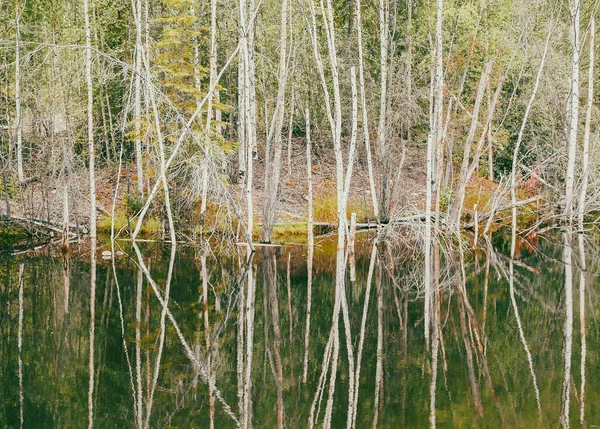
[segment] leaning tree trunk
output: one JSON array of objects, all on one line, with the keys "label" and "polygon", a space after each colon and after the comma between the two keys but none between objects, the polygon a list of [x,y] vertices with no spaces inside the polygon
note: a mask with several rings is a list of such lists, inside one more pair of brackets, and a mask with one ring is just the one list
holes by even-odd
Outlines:
[{"label": "leaning tree trunk", "polygon": [[493,61],[489,61],[485,66],[481,73],[479,85],[475,102],[472,113],[472,122],[464,145],[463,156],[457,193],[453,204],[451,217],[450,221],[451,227],[458,227],[460,223],[465,195],[467,183],[469,179],[468,174],[470,163],[471,146],[472,146],[479,123],[479,113],[484,94],[486,89]]}]

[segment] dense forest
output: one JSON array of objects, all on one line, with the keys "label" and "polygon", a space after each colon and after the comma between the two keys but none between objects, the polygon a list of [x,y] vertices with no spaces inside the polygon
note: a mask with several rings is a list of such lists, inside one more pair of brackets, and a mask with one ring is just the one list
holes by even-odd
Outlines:
[{"label": "dense forest", "polygon": [[512,1],[280,0],[184,0],[66,1],[4,1],[0,3],[2,72],[0,149],[4,208],[7,217],[33,219],[61,227],[65,236],[87,224],[93,237],[97,227],[132,237],[161,230],[172,239],[193,239],[209,232],[236,233],[240,240],[270,242],[277,224],[311,220],[349,225],[350,212],[357,212],[358,222],[397,224],[416,218],[452,232],[516,207],[540,222],[559,219],[574,222],[576,212],[582,217],[597,205],[597,114],[594,102],[594,18],[598,2]]}]

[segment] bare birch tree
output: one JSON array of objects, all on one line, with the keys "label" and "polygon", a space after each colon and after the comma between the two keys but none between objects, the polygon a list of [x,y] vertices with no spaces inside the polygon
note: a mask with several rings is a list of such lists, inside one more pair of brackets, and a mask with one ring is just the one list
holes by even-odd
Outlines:
[{"label": "bare birch tree", "polygon": [[466,186],[469,179],[468,174],[471,161],[470,155],[472,146],[479,123],[479,112],[493,63],[493,61],[489,61],[484,67],[481,74],[477,93],[474,106],[471,115],[472,119],[470,128],[464,145],[463,154],[457,193],[453,204],[450,222],[452,227],[458,227],[462,212]]},{"label": "bare birch tree", "polygon": [[594,62],[595,58],[594,54],[595,44],[595,18],[592,17],[590,23],[590,37],[588,79],[588,89],[586,109],[586,116],[584,130],[582,162],[582,172],[581,187],[579,195],[578,210],[578,227],[581,233],[584,228],[584,218],[586,202],[589,177],[590,145],[591,123],[592,119],[592,111],[594,99]]},{"label": "bare birch tree", "polygon": [[[202,227],[204,223],[204,219],[207,207],[208,177],[208,163],[210,162],[211,138],[211,129],[213,117],[213,99],[214,95],[212,91],[208,95],[205,132],[204,153],[204,157],[202,169],[202,197],[200,216]],[[216,44],[217,32],[216,22],[217,16],[217,0],[211,0],[210,7],[211,36],[210,41],[209,79],[211,88],[216,85],[217,71],[217,48]]]},{"label": "bare birch tree", "polygon": [[355,0],[355,14],[357,33],[358,59],[359,75],[359,82],[361,102],[362,120],[362,125],[363,137],[367,159],[367,165],[370,189],[373,210],[373,214],[378,223],[380,219],[379,212],[379,205],[376,190],[376,186],[373,168],[368,120],[368,112],[366,100],[366,96],[364,70],[363,45],[362,36],[361,0]]},{"label": "bare birch tree", "polygon": [[430,329],[430,317],[431,297],[433,285],[432,278],[432,217],[433,193],[437,185],[436,162],[436,149],[439,145],[442,137],[443,74],[442,30],[443,16],[443,0],[437,0],[436,17],[436,29],[434,59],[431,87],[432,99],[430,126],[427,149],[426,207],[425,220],[425,265],[424,282],[425,292],[424,315],[424,322],[426,344],[429,345]]},{"label": "bare birch tree", "polygon": [[307,211],[308,233],[308,242],[309,246],[314,246],[313,218],[313,194],[312,171],[312,146],[310,128],[311,125],[310,120],[310,111],[307,107],[305,110],[306,138],[306,148],[307,170]]},{"label": "bare birch tree", "polygon": [[21,45],[20,24],[21,16],[25,6],[25,2],[21,5],[19,1],[17,4],[15,22],[16,43],[15,50],[15,78],[16,124],[16,145],[17,167],[18,179],[22,184],[24,181],[23,154],[22,141],[22,124],[23,120],[22,107],[21,71]]},{"label": "bare birch tree", "polygon": [[141,125],[142,117],[141,103],[142,67],[142,51],[145,47],[142,43],[142,0],[132,0],[132,9],[134,12],[134,18],[136,30],[135,56],[134,65],[135,69],[134,106],[134,134],[135,132],[134,143],[136,160],[138,191],[141,198],[144,194],[144,173],[142,155]]},{"label": "bare birch tree", "polygon": [[[282,0],[281,6],[279,54],[278,89],[275,109],[273,115],[273,121],[274,125],[270,130],[267,138],[265,158],[265,187],[263,211],[263,226],[261,238],[261,242],[266,243],[270,243],[279,198],[280,186],[281,161],[282,143],[282,132],[285,110],[285,98],[288,75],[287,64],[287,37],[288,0]],[[273,158],[272,161],[270,152],[271,140],[273,148]]]},{"label": "bare birch tree", "polygon": [[85,54],[85,70],[87,93],[87,116],[89,159],[90,204],[91,202],[90,213],[90,236],[95,239],[96,236],[96,194],[95,171],[95,158],[94,135],[93,108],[93,89],[91,65],[92,59],[91,34],[90,23],[89,0],[83,0],[84,10],[86,47]]},{"label": "bare birch tree", "polygon": [[571,20],[570,26],[571,72],[570,92],[568,102],[568,116],[569,126],[567,155],[568,159],[568,163],[566,175],[566,190],[565,214],[572,222],[572,212],[574,195],[575,173],[575,167],[577,144],[577,140],[579,117],[579,85],[580,49],[579,35],[580,29],[580,0],[569,0],[569,9]]},{"label": "bare birch tree", "polygon": [[377,152],[379,163],[381,167],[380,173],[382,176],[381,192],[382,216],[385,218],[389,217],[389,212],[390,198],[388,186],[388,165],[389,161],[388,156],[387,127],[387,106],[388,102],[387,98],[388,82],[388,54],[389,42],[388,38],[389,6],[388,0],[379,0],[379,28],[380,50],[380,96],[379,119],[377,133]]}]

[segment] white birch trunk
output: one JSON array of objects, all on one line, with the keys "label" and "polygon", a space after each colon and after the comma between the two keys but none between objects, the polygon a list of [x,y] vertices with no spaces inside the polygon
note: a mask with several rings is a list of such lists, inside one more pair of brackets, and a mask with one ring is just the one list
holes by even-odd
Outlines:
[{"label": "white birch trunk", "polygon": [[16,128],[16,144],[17,166],[18,179],[20,183],[23,183],[24,179],[23,158],[22,151],[22,102],[21,79],[21,49],[20,26],[20,20],[23,9],[20,5],[17,8],[15,23],[16,39],[15,78],[16,116],[17,125]]},{"label": "white birch trunk", "polygon": [[[173,247],[176,246],[176,237],[174,224],[170,201],[170,195],[168,183],[166,175],[168,166],[165,158],[164,141],[162,133],[161,126],[154,88],[149,88],[149,95],[154,121],[155,130],[157,139],[160,165],[159,166],[161,179],[164,195],[164,201],[169,227],[170,240]],[[150,65],[147,56],[144,56],[146,70],[146,74],[150,75]],[[136,231],[139,230],[136,226]],[[137,221],[140,223],[141,219]]]},{"label": "white birch trunk", "polygon": [[67,252],[69,248],[69,189],[69,185],[68,180],[65,176],[63,179],[63,215],[62,238],[62,248],[64,252]]},{"label": "white birch trunk", "polygon": [[359,81],[361,102],[362,118],[362,128],[367,160],[368,175],[373,209],[373,215],[379,224],[379,207],[376,188],[371,151],[370,137],[369,133],[368,116],[365,90],[364,67],[362,37],[361,0],[355,0],[356,11],[355,9],[356,18],[358,53],[359,75]]},{"label": "white birch trunk", "polygon": [[[207,102],[207,111],[205,132],[204,153],[204,157],[202,171],[202,198],[200,214],[200,218],[202,229],[204,225],[204,221],[207,205],[208,179],[208,164],[210,159],[211,133],[211,124],[213,112],[213,92],[209,92]],[[217,0],[211,0],[211,40],[210,51],[209,70],[210,88],[216,84],[216,33],[216,24]],[[201,89],[199,81],[197,85],[199,90]],[[197,46],[195,52],[197,52]],[[199,80],[199,76],[196,78]]]},{"label": "white birch trunk", "polygon": [[[178,118],[182,121],[183,128],[173,147],[170,155],[165,164],[165,170],[168,170],[170,166],[176,158],[184,142],[185,137],[189,136],[193,140],[199,143],[191,131],[191,127],[198,116],[208,97],[206,96],[200,103],[199,107],[185,123],[182,118]],[[135,229],[130,238],[134,241],[141,229],[143,220],[149,208],[152,201],[153,201],[162,185],[162,178],[160,175],[150,191],[145,203],[138,216],[138,221]],[[232,62],[236,55],[241,54],[242,41],[241,39],[236,48],[229,57],[223,66],[217,77],[217,83],[224,73]],[[226,198],[239,221],[242,222],[242,217],[233,201],[231,196],[221,181],[216,181],[216,183],[225,193]],[[248,231],[245,226],[243,228],[246,236]],[[208,92],[214,91],[214,87],[211,87]],[[252,247],[250,238],[248,241],[251,247]]]},{"label": "white birch trunk", "polygon": [[305,108],[306,134],[306,148],[307,170],[307,184],[308,188],[307,193],[307,211],[308,233],[308,245],[313,247],[314,243],[313,222],[313,195],[312,172],[312,149],[311,145],[310,122],[310,112],[309,108]]},{"label": "white birch trunk", "polygon": [[382,214],[384,218],[388,218],[389,201],[390,197],[388,187],[388,150],[387,137],[386,133],[387,129],[386,119],[387,113],[387,87],[388,65],[388,29],[389,9],[387,0],[379,0],[380,60],[380,101],[379,118],[377,134],[377,152],[379,164],[382,167],[380,173],[382,176],[381,200],[382,204]]},{"label": "white birch trunk", "polygon": [[291,105],[289,113],[288,135],[287,148],[287,158],[288,176],[292,177],[292,165],[291,161],[292,155],[293,128],[294,121],[295,99],[295,94],[292,88],[291,101]]},{"label": "white birch trunk", "polygon": [[572,234],[571,230],[567,230],[563,235],[564,242],[563,261],[565,268],[564,288],[565,316],[565,320],[563,330],[563,346],[564,372],[562,390],[562,407],[560,421],[563,428],[570,428],[570,419],[569,415],[570,407],[572,355],[573,351],[573,324],[574,320],[573,301],[573,269],[572,246]]},{"label": "white birch trunk", "polygon": [[248,62],[248,85],[249,103],[247,127],[248,127],[248,140],[250,148],[250,153],[253,159],[257,159],[257,119],[256,96],[255,73],[256,75],[255,56],[255,20],[257,12],[258,11],[254,0],[249,0],[248,13]]},{"label": "white birch trunk", "polygon": [[246,129],[246,100],[245,100],[247,92],[246,83],[246,64],[248,44],[246,22],[247,8],[247,4],[246,0],[239,0],[239,14],[241,26],[240,42],[241,46],[238,61],[238,110],[237,114],[238,118],[238,140],[240,145],[238,155],[238,175],[240,183],[243,183],[246,178],[247,146]]},{"label": "white birch trunk", "polygon": [[425,289],[424,320],[425,338],[427,347],[429,347],[430,329],[430,311],[432,295],[432,235],[432,201],[436,178],[434,176],[436,170],[435,165],[436,148],[441,137],[441,124],[443,96],[442,89],[442,69],[443,65],[442,60],[442,36],[443,8],[443,0],[437,0],[436,23],[436,35],[435,64],[432,76],[432,102],[433,106],[430,110],[431,114],[430,124],[431,128],[428,140],[427,157],[426,210],[425,235],[425,262],[424,285]]},{"label": "white birch trunk", "polygon": [[358,116],[358,99],[356,81],[356,71],[354,67],[350,68],[351,79],[352,101],[352,125],[350,146],[348,150],[348,159],[346,169],[346,174],[344,184],[344,199],[346,206],[349,199],[350,190],[356,147],[357,138]]},{"label": "white birch trunk", "polygon": [[270,157],[270,153],[266,152],[265,171],[265,199],[263,209],[263,228],[261,238],[261,242],[266,243],[270,243],[272,230],[274,224],[277,206],[279,198],[280,176],[281,171],[282,133],[285,110],[285,95],[288,75],[286,66],[287,54],[287,30],[288,0],[283,0],[281,4],[280,37],[279,46],[280,46],[278,80],[279,84],[274,115],[274,125],[269,133],[273,142],[273,158],[271,162]]},{"label": "white birch trunk", "polygon": [[132,5],[134,12],[134,17],[136,29],[135,62],[134,117],[134,123],[135,137],[134,142],[136,159],[138,191],[141,198],[144,194],[144,175],[142,155],[141,124],[142,117],[141,104],[141,83],[142,61],[142,49],[144,48],[142,42],[142,0],[136,0],[134,4],[132,0]]},{"label": "white birch trunk", "polygon": [[580,330],[581,337],[580,378],[580,422],[583,426],[585,420],[586,367],[587,344],[586,331],[586,301],[587,265],[585,247],[585,238],[584,233],[585,229],[584,220],[589,174],[589,159],[590,133],[594,92],[594,62],[595,58],[594,54],[595,44],[595,18],[592,16],[590,24],[590,38],[588,80],[588,93],[586,111],[586,119],[584,133],[582,168],[583,168],[583,174],[578,206],[578,228],[579,232],[578,237],[580,271],[579,294]]},{"label": "white birch trunk", "polygon": [[580,24],[580,0],[569,0],[569,5],[571,20],[570,31],[571,53],[571,87],[569,99],[568,115],[569,121],[568,147],[567,151],[568,161],[566,176],[566,191],[565,214],[572,223],[575,176],[575,167],[577,144],[577,139],[579,116],[579,90],[580,44],[579,40]]},{"label": "white birch trunk", "polygon": [[90,200],[91,204],[90,211],[90,235],[94,240],[96,236],[96,196],[95,173],[95,159],[94,136],[93,109],[93,90],[91,70],[92,53],[91,50],[91,36],[89,8],[89,0],[84,0],[85,36],[86,40],[85,61],[85,69],[87,92],[87,114],[89,157]]},{"label": "white birch trunk", "polygon": [[[546,61],[552,29],[550,29],[546,38],[545,45],[535,82],[529,101],[527,105],[513,153],[511,177],[511,194],[512,216],[512,241],[515,242],[517,225],[516,186],[517,186],[516,180],[518,160],[520,147],[523,139],[524,133],[537,92]],[[511,247],[511,258],[514,258],[515,248],[514,250],[514,243]]]},{"label": "white birch trunk", "polygon": [[578,209],[578,220],[579,232],[583,233],[586,200],[589,176],[589,163],[590,137],[592,114],[592,110],[594,99],[594,62],[595,58],[594,54],[595,44],[595,18],[592,16],[590,24],[590,43],[589,58],[588,81],[588,92],[586,108],[586,118],[584,132],[582,163],[582,179],[581,188],[579,196]]},{"label": "white birch trunk", "polygon": [[468,174],[469,168],[471,164],[471,147],[473,143],[479,122],[479,112],[488,81],[493,61],[489,61],[482,71],[475,102],[472,113],[471,124],[465,143],[463,152],[463,156],[457,193],[454,201],[451,219],[450,222],[453,227],[458,227],[462,213],[463,206],[466,188],[469,179]]}]

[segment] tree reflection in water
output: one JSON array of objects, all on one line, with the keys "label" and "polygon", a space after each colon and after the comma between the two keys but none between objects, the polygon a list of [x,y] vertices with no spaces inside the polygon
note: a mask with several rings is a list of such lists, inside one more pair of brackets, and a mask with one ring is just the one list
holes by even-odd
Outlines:
[{"label": "tree reflection in water", "polygon": [[[586,383],[586,368],[598,366],[598,332],[587,329],[598,303],[595,291],[598,246],[581,233],[574,253],[572,235],[540,237],[537,247],[521,248],[520,259],[510,253],[511,237],[497,235],[479,241],[480,248],[472,252],[463,240],[447,252],[448,243],[440,243],[438,262],[433,248],[429,350],[424,340],[423,273],[424,259],[420,248],[356,237],[356,281],[350,283],[345,248],[338,252],[336,240],[322,239],[313,246],[263,247],[254,254],[245,249],[166,247],[151,244],[123,246],[124,256],[96,263],[89,253],[73,254],[68,262],[50,252],[17,256],[0,262],[0,292],[6,305],[2,317],[3,334],[0,341],[3,411],[0,415],[0,426],[80,426],[84,420],[95,427],[300,427],[304,425],[338,427],[470,427],[484,424],[499,427],[544,427],[600,423],[590,407],[600,392],[596,383]],[[575,306],[579,308],[579,329],[574,329]],[[343,282],[337,276],[337,260],[342,262]],[[572,296],[577,273],[579,300]],[[559,393],[563,407],[555,408]]]}]

